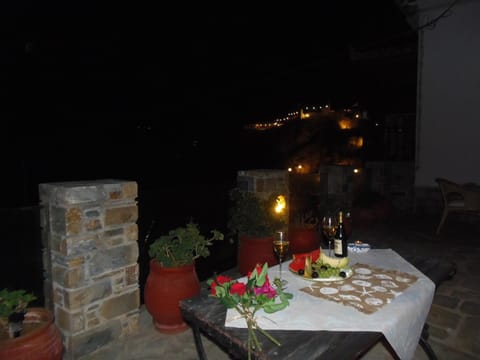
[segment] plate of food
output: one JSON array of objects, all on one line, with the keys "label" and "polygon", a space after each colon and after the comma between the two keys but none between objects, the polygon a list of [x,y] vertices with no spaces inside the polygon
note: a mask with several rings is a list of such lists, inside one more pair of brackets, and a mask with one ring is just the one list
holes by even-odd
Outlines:
[{"label": "plate of food", "polygon": [[339,281],[344,280],[352,276],[353,272],[348,266],[348,257],[342,258],[332,258],[319,251],[319,255],[314,258],[314,256],[304,255],[306,256],[293,256],[293,259],[289,265],[289,270],[294,274],[306,280],[312,281],[325,282]]}]

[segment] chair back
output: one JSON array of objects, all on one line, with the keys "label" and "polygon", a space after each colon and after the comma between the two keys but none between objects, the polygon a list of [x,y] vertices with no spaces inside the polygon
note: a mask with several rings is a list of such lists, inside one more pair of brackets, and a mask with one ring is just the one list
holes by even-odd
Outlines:
[{"label": "chair back", "polygon": [[465,186],[443,178],[436,178],[436,182],[437,182],[440,188],[445,205],[446,207],[453,201],[463,201],[464,205],[462,209],[464,211],[469,211],[480,212],[480,192],[474,189],[470,189]]}]

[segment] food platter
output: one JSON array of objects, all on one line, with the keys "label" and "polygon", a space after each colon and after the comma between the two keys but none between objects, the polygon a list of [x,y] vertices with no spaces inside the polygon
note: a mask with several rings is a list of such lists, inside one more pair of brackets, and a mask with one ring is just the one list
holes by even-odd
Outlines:
[{"label": "food platter", "polygon": [[321,282],[332,282],[345,280],[353,275],[353,271],[349,268],[340,269],[339,271],[344,271],[346,276],[344,277],[338,275],[327,277],[306,277],[298,273],[298,270],[303,269],[305,265],[304,260],[302,263],[302,259],[294,259],[289,265],[289,270],[297,277],[308,281]]}]

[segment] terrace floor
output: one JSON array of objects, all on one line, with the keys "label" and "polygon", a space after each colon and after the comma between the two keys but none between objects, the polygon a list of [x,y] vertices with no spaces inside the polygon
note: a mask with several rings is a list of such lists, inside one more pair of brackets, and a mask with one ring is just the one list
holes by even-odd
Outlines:
[{"label": "terrace floor", "polygon": [[[437,289],[432,307],[427,321],[430,326],[430,337],[429,342],[436,353],[439,359],[463,360],[480,359],[480,334],[477,329],[480,318],[480,261],[480,218],[464,218],[453,216],[447,220],[441,234],[437,237],[434,233],[439,219],[439,215],[397,215],[385,222],[362,228],[353,224],[352,240],[361,240],[379,248],[392,248],[400,254],[415,254],[448,258],[457,264],[457,273],[454,278],[445,282]],[[171,335],[162,334],[155,330],[150,315],[142,305],[141,310],[139,333],[121,341],[114,343],[110,349],[101,349],[79,359],[84,360],[121,360],[134,359],[138,360],[159,359],[192,360],[198,358],[191,329],[179,334]],[[205,350],[210,360],[222,360],[231,358],[224,351],[204,337]],[[377,345],[362,359],[388,359],[392,358],[381,345]],[[418,347],[413,360],[428,359],[422,349]]]}]

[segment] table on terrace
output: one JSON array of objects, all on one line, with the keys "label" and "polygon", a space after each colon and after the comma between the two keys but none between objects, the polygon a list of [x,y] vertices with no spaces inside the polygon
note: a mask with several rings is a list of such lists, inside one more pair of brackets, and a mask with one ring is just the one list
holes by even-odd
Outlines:
[{"label": "table on terrace", "polygon": [[[277,346],[263,336],[259,336],[262,346],[262,352],[253,353],[253,359],[359,359],[378,343],[382,342],[395,359],[400,358],[381,331],[331,331],[323,330],[319,331],[289,330],[267,330],[270,334],[280,341],[281,346]],[[208,286],[203,282],[200,295],[181,301],[180,306],[184,318],[192,327],[199,359],[206,360],[207,356],[204,350],[200,334],[205,335],[236,359],[246,359],[248,352],[246,344],[247,338],[247,329],[225,326],[227,310],[218,299],[209,296]],[[436,288],[444,281],[452,277],[456,271],[454,263],[442,259],[414,255],[402,257],[433,282]],[[430,359],[437,359],[428,342],[428,327],[425,323],[419,342]],[[241,277],[235,268],[225,273],[234,278]]]}]

